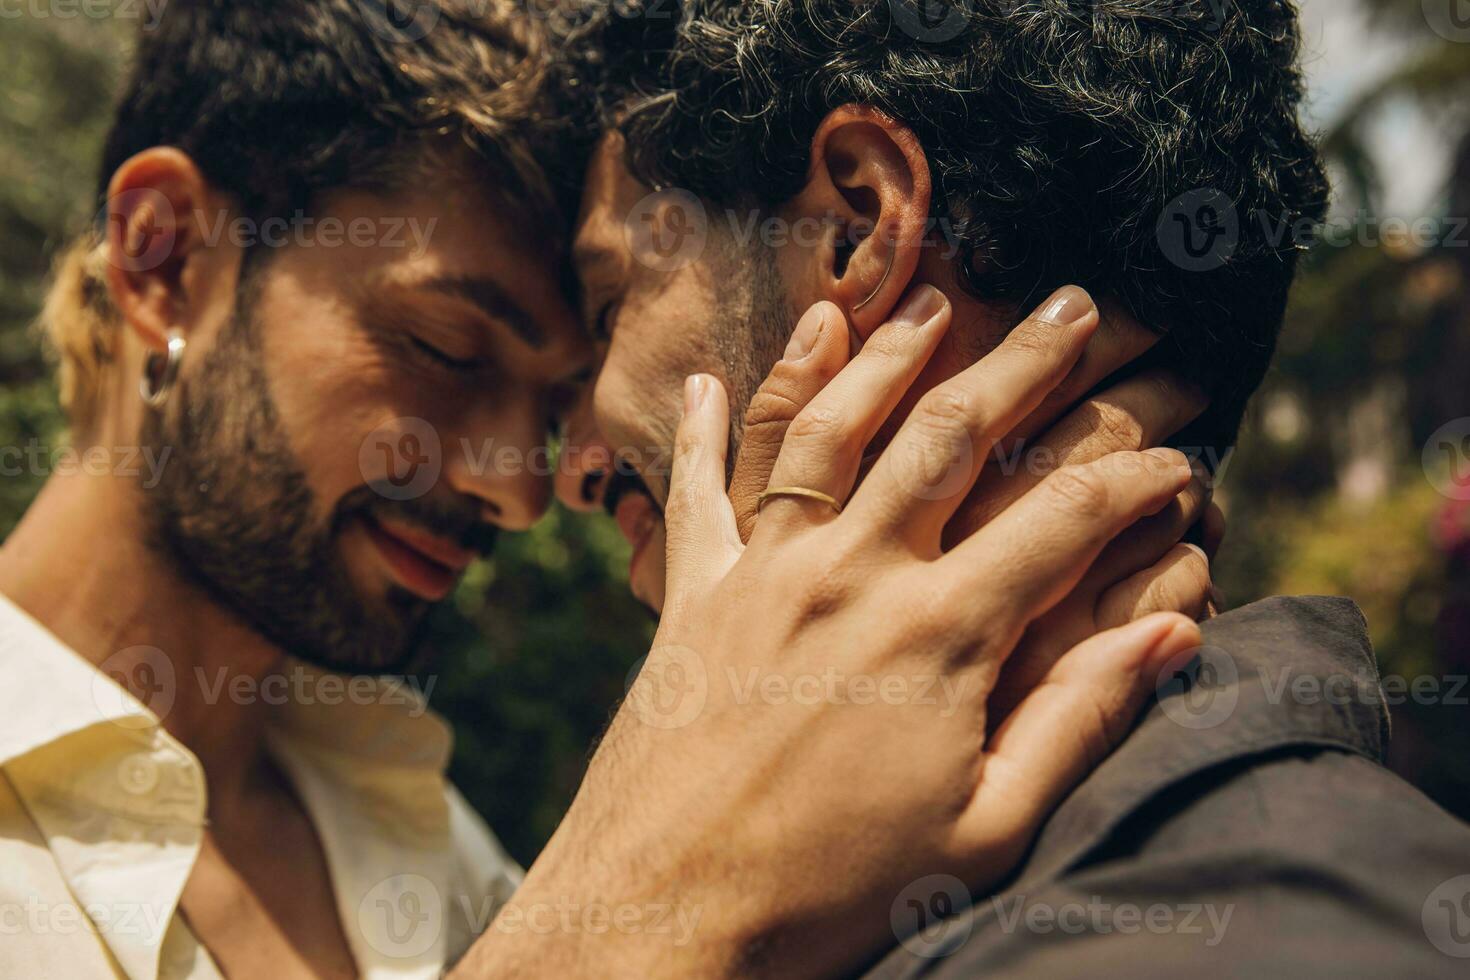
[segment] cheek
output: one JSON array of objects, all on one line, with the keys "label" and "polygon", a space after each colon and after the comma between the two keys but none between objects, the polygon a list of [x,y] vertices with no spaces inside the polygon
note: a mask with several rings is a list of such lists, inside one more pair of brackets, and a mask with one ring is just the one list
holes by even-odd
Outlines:
[{"label": "cheek", "polygon": [[394,364],[370,344],[355,343],[341,333],[322,328],[266,348],[266,370],[280,426],[320,507],[328,515],[340,499],[367,482],[361,463],[361,452],[378,430],[404,428],[401,419],[428,416],[428,407],[417,403],[413,396],[416,387],[401,366]]}]

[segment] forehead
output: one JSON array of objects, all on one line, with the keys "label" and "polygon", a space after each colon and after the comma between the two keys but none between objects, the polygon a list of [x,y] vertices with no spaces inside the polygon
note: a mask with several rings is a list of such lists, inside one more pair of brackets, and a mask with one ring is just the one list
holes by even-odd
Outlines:
[{"label": "forehead", "polygon": [[363,283],[493,280],[508,299],[550,333],[578,331],[566,292],[568,277],[566,258],[556,250],[557,230],[550,222],[529,219],[481,181],[447,174],[402,191],[344,190],[324,194],[311,216],[297,219],[304,227],[291,231],[294,244],[319,247],[293,248],[292,266],[301,279],[317,279],[324,288],[335,283],[334,293]]},{"label": "forehead", "polygon": [[572,250],[573,259],[579,273],[585,273],[588,267],[603,264],[625,248],[624,223],[629,212],[649,191],[627,168],[624,162],[624,141],[620,134],[612,132],[603,137],[592,156],[585,177],[581,208],[577,223]]}]

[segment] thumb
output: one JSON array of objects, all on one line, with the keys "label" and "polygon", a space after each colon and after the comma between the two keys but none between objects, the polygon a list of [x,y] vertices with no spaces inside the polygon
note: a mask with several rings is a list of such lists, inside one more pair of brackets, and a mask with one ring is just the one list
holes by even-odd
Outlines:
[{"label": "thumb", "polygon": [[769,479],[791,421],[846,364],[849,356],[849,331],[846,318],[838,306],[822,300],[810,308],[799,321],[782,360],[775,365],[752,398],[745,415],[743,429],[729,491],[741,540],[747,542],[755,524],[761,495],[769,488]]},{"label": "thumb", "polygon": [[686,379],[684,413],[678,429],[664,517],[667,537],[666,605],[718,582],[738,559],[742,549],[724,483],[728,433],[728,406],[725,392],[718,380],[708,375],[693,375]]}]

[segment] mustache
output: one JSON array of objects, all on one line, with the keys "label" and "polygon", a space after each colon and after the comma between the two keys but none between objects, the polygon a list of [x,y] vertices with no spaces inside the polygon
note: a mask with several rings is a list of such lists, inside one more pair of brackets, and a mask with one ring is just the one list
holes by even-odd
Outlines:
[{"label": "mustache", "polygon": [[349,519],[357,516],[386,517],[444,539],[480,557],[488,557],[493,553],[499,529],[483,520],[484,504],[479,501],[451,491],[442,493],[432,491],[422,496],[399,500],[369,484],[352,491],[340,500],[335,510],[333,527],[336,531]]},{"label": "mustache", "polygon": [[662,511],[653,495],[635,468],[620,462],[615,465],[604,491],[603,502],[604,510],[610,515],[615,514],[618,503],[627,493],[638,492],[647,497],[661,515]]}]

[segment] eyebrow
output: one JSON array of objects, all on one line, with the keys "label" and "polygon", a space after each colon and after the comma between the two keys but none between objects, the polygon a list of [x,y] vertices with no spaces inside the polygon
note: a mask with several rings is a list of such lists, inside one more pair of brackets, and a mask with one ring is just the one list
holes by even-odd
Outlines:
[{"label": "eyebrow", "polygon": [[538,322],[510,297],[506,290],[494,281],[484,277],[437,277],[421,284],[417,288],[431,290],[466,301],[480,310],[489,318],[505,324],[525,343],[538,349],[547,345],[547,338]]}]

